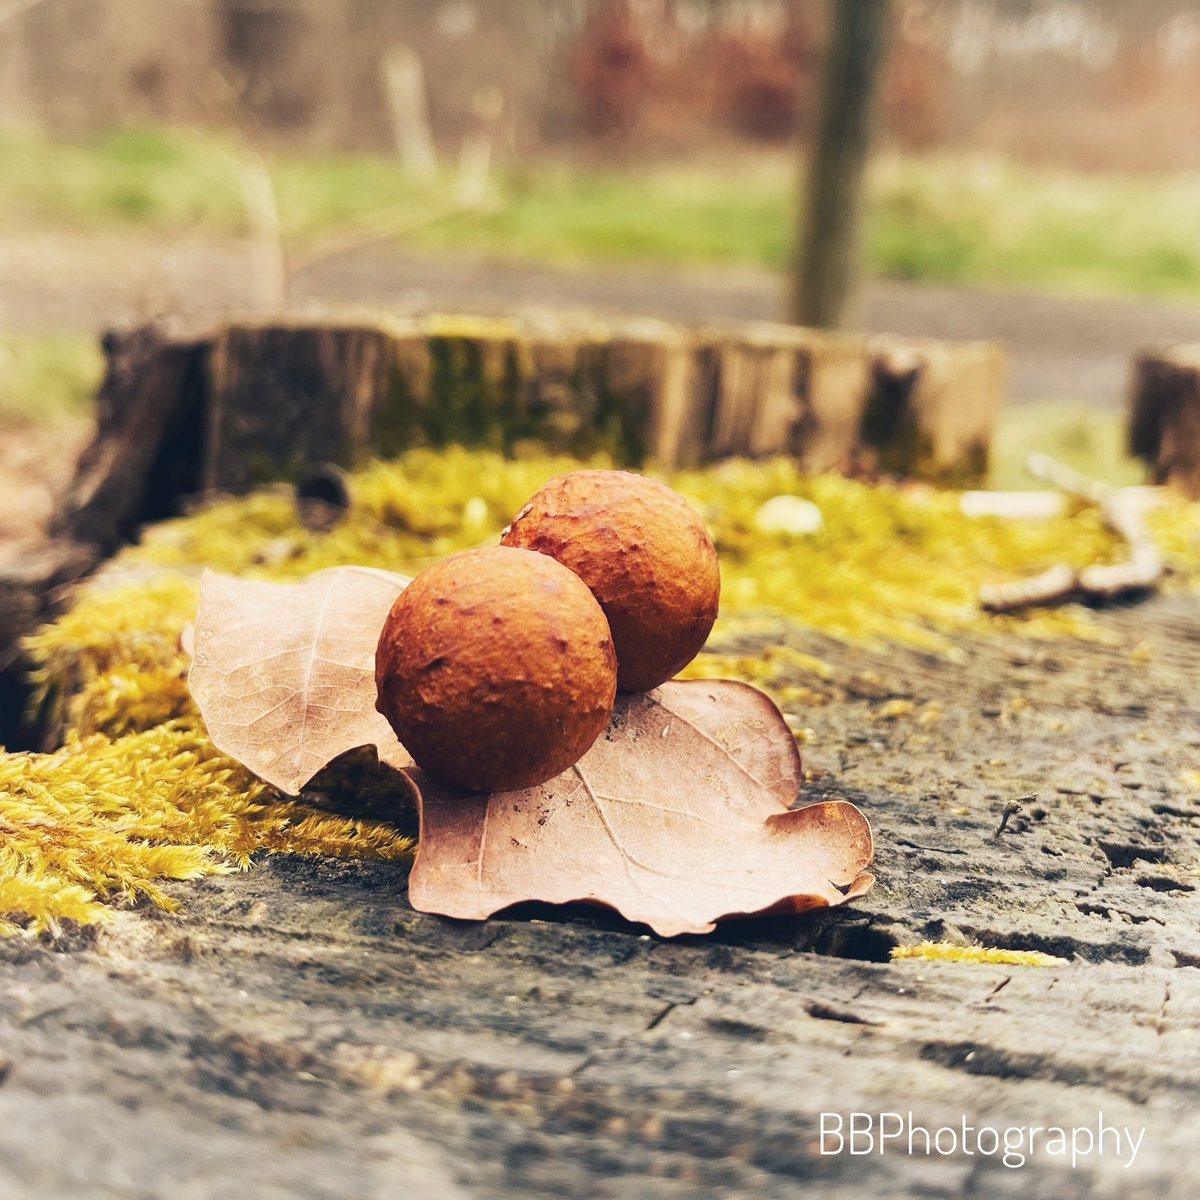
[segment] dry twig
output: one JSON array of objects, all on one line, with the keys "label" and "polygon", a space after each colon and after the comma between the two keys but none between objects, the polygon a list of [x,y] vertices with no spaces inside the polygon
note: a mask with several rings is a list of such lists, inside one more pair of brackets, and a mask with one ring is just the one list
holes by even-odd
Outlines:
[{"label": "dry twig", "polygon": [[1057,604],[1072,599],[1108,600],[1155,590],[1166,570],[1165,561],[1150,537],[1143,518],[1146,506],[1144,489],[1120,488],[1090,479],[1044,454],[1030,454],[1025,467],[1032,476],[1099,506],[1107,525],[1130,546],[1130,558],[1118,564],[1089,566],[1079,570],[1061,563],[1033,578],[980,588],[980,605],[988,611],[1007,612],[1037,605]]}]

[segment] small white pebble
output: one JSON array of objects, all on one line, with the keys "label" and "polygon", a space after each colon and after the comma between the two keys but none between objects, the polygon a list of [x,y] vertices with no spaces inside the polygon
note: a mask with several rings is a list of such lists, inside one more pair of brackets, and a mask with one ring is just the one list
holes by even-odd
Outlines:
[{"label": "small white pebble", "polygon": [[488,509],[486,501],[482,497],[473,496],[464,503],[462,522],[464,527],[471,528],[477,528],[486,525],[488,521]]},{"label": "small white pebble", "polygon": [[960,498],[960,512],[969,518],[996,517],[1011,519],[1048,519],[1060,516],[1066,511],[1066,494],[1054,491],[998,492],[991,491],[967,491]]},{"label": "small white pebble", "polygon": [[802,536],[814,534],[823,527],[823,515],[816,505],[799,497],[790,495],[778,495],[765,502],[755,514],[754,523],[759,532],[766,534],[784,534],[792,536]]}]

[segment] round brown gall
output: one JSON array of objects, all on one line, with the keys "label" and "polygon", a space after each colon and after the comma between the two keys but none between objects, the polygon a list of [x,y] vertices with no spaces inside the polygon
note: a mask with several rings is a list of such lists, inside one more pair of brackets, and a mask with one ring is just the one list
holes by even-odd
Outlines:
[{"label": "round brown gall", "polygon": [[582,470],[552,480],[530,500],[503,534],[502,544],[541,552],[570,568],[590,587],[609,621],[618,663],[618,687],[627,692],[644,692],[673,677],[696,656],[706,641],[718,612],[720,577],[715,546],[698,513],[679,494],[663,484],[636,473],[610,470]]},{"label": "round brown gall", "polygon": [[440,781],[480,791],[507,791],[535,786],[567,770],[586,752],[609,721],[615,696],[617,666],[608,623],[594,596],[577,575],[546,556],[508,547],[492,547],[455,554],[424,571],[397,598],[383,627],[376,652],[377,706],[419,766]]}]

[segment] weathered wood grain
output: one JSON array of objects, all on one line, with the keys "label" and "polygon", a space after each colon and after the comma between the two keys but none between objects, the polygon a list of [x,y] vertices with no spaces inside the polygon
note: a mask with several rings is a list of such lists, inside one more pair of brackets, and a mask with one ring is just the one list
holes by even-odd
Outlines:
[{"label": "weathered wood grain", "polygon": [[[146,1196],[375,1197],[699,1196],[1192,1197],[1200,1122],[1200,797],[1189,772],[1200,757],[1200,602],[1170,597],[1099,615],[1114,644],[965,639],[960,662],[900,649],[854,650],[782,625],[740,645],[750,652],[767,636],[826,659],[832,676],[795,675],[812,695],[794,714],[812,729],[805,800],[846,795],[873,819],[880,885],[853,908],[810,918],[729,924],[712,937],[663,942],[600,912],[528,906],[482,924],[455,923],[411,911],[404,865],[266,858],[248,873],[176,887],[181,914],[125,914],[109,931],[60,943],[0,942],[0,1195],[17,1198]],[[911,1111],[922,1124],[1068,1125],[1105,1122],[1148,1130],[1132,1170],[1110,1157],[1072,1169],[1043,1157],[1016,1171],[982,1157],[821,1156],[819,1112]],[[1048,951],[1070,961],[1050,969],[886,960],[891,946],[927,938]],[[999,838],[992,836],[1005,802],[1035,792]],[[914,713],[890,717],[895,699],[912,700]]]},{"label": "weathered wood grain", "polygon": [[106,333],[102,340],[106,358],[106,372],[96,399],[96,430],[80,458],[74,477],[52,521],[50,531],[53,537],[93,544],[109,554],[147,522],[176,514],[181,497],[199,492],[207,386],[206,379],[209,344],[205,337],[145,327],[122,333]]},{"label": "weathered wood grain", "polygon": [[70,583],[88,574],[96,566],[100,553],[97,546],[62,539],[42,541],[26,548],[19,555],[0,560],[0,745],[13,749],[30,746],[38,737],[28,709],[31,692],[29,674],[33,666],[21,640],[62,609]]},{"label": "weathered wood grain", "polygon": [[531,444],[576,456],[604,452],[625,465],[691,466],[725,456],[795,455],[811,470],[886,470],[895,474],[978,481],[986,474],[988,448],[1005,385],[1004,353],[995,345],[890,339],[882,348],[861,337],[762,323],[693,328],[657,321],[525,323],[466,317],[392,318],[384,314],[332,313],[232,321],[200,332],[151,327],[106,336],[107,372],[97,403],[98,427],[53,524],[53,533],[111,549],[143,524],[172,514],[196,491],[243,491],[260,483],[295,480],[328,461],[346,467],[416,446],[458,443],[517,453]]}]

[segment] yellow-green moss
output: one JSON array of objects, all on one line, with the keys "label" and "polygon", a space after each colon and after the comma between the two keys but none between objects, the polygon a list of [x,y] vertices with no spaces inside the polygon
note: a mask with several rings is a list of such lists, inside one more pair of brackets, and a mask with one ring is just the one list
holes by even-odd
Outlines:
[{"label": "yellow-green moss", "polygon": [[102,577],[86,587],[75,604],[54,622],[27,639],[26,646],[38,666],[34,674],[35,698],[41,724],[73,737],[99,732],[116,735],[153,726],[191,711],[184,678],[188,662],[179,642],[183,629],[194,615],[198,597],[197,579],[174,573],[165,573],[123,586]]},{"label": "yellow-green moss", "polygon": [[[838,638],[870,642],[897,641],[947,651],[956,631],[1018,630],[1028,636],[1103,636],[1088,612],[1075,606],[1003,618],[980,613],[975,602],[980,585],[1036,573],[1059,561],[1077,566],[1114,560],[1125,552],[1091,507],[1046,522],[967,518],[959,512],[959,494],[920,486],[873,486],[835,476],[805,477],[789,459],[731,463],[668,477],[703,512],[720,551],[723,577],[722,618],[717,637],[759,613],[782,614]],[[546,458],[510,461],[498,455],[453,449],[415,452],[357,473],[352,482],[354,506],[349,518],[328,535],[311,535],[299,524],[287,493],[262,493],[156,527],[125,559],[168,567],[204,564],[233,573],[291,579],[331,565],[363,562],[410,574],[449,552],[492,541],[514,512],[548,477],[578,467],[574,460]],[[1186,577],[1200,572],[1200,506],[1177,501],[1151,514],[1155,535]],[[760,506],[775,495],[797,495],[816,503],[825,521],[819,533],[798,537],[760,533],[754,521]]]},{"label": "yellow-green moss", "polygon": [[[154,528],[79,593],[68,613],[30,639],[42,718],[66,743],[52,755],[0,754],[0,913],[13,917],[1,929],[46,929],[63,920],[100,921],[107,901],[169,903],[158,882],[244,866],[256,851],[399,857],[411,852],[411,842],[391,825],[332,816],[278,795],[215,750],[204,734],[186,689],[181,633],[195,612],[199,567],[269,578],[296,578],[331,565],[364,563],[410,574],[455,549],[493,542],[507,521],[548,478],[579,466],[570,459],[517,459],[455,449],[414,452],[356,473],[351,482],[353,508],[342,523],[326,534],[305,530],[286,491],[268,491],[224,502]],[[838,477],[803,477],[790,461],[775,460],[680,473],[669,480],[701,509],[719,547],[723,577],[722,611],[712,645],[782,617],[841,639],[871,643],[902,642],[953,654],[956,633],[1013,630],[1032,636],[1102,637],[1103,630],[1084,609],[1072,608],[1001,618],[981,613],[974,602],[980,585],[1040,571],[1054,562],[1112,561],[1123,549],[1090,508],[1045,523],[973,520],[960,515],[957,494],[923,487],[870,486]],[[692,675],[732,674],[768,686],[799,672],[826,678],[828,665],[785,648],[768,646],[759,657],[706,653],[689,669]],[[1152,514],[1152,528],[1186,585],[1200,575],[1200,507],[1178,501]],[[817,534],[796,537],[759,532],[754,518],[765,501],[788,493],[812,500],[825,519]]]},{"label": "yellow-green moss", "polygon": [[[170,722],[114,739],[98,734],[70,743],[54,754],[0,754],[0,914],[23,917],[25,929],[53,929],[63,918],[90,924],[104,919],[106,898],[131,903],[144,899],[169,910],[173,905],[158,881],[191,879],[246,865],[255,850],[399,858],[411,850],[411,840],[382,825],[331,817],[279,796],[213,748],[195,721]],[[19,925],[11,921],[0,923],[0,931],[11,932]]]},{"label": "yellow-green moss", "polygon": [[1065,959],[1036,951],[1013,950],[972,945],[956,945],[944,942],[932,942],[926,941],[915,945],[893,947],[890,953],[891,960],[910,959],[914,958],[929,961],[947,961],[964,963],[1043,967],[1060,966],[1068,963]]}]

